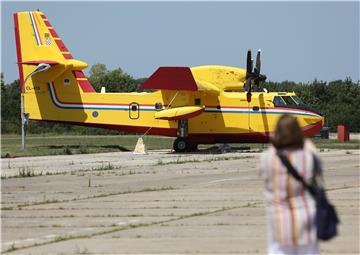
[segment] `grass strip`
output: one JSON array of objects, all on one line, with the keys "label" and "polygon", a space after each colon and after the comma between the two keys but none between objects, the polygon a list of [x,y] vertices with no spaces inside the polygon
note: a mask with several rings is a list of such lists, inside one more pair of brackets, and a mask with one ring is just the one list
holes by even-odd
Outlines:
[{"label": "grass strip", "polygon": [[164,165],[179,164],[192,163],[211,162],[219,161],[236,160],[241,159],[254,158],[254,156],[227,156],[223,157],[216,157],[201,159],[195,159],[197,158],[189,159],[182,159],[182,157],[178,157],[177,160],[173,161],[163,162],[160,158],[158,161],[155,165]]}]

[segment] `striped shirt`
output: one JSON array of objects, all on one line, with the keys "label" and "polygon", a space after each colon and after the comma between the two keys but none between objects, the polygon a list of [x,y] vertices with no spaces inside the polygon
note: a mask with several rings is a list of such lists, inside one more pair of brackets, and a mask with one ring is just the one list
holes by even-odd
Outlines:
[{"label": "striped shirt", "polygon": [[[310,194],[288,171],[276,154],[276,149],[272,146],[262,154],[260,162],[260,173],[265,181],[265,198],[268,220],[268,237],[270,242],[276,242],[282,245],[289,245],[293,246],[317,243],[315,221],[315,202]],[[305,145],[304,149],[294,150],[285,150],[284,153],[294,167],[304,179],[309,184],[313,178],[314,160],[313,155],[317,156]]]}]

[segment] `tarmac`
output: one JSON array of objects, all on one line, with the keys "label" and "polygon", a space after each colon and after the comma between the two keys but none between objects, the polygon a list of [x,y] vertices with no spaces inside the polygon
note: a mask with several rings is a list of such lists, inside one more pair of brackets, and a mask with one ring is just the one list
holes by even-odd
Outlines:
[{"label": "tarmac", "polygon": [[[259,151],[239,151],[220,154],[212,154],[205,151],[192,154],[175,154],[165,150],[150,151],[147,155],[134,155],[130,152],[78,155],[33,157],[8,159],[1,159],[2,169],[1,252],[11,254],[262,254],[266,253],[266,218],[263,198],[263,180],[259,177],[258,166]],[[319,153],[323,161],[325,183],[331,202],[336,206],[341,222],[339,226],[339,236],[329,242],[321,242],[321,254],[359,254],[359,183],[360,155],[358,150],[327,150]]]}]

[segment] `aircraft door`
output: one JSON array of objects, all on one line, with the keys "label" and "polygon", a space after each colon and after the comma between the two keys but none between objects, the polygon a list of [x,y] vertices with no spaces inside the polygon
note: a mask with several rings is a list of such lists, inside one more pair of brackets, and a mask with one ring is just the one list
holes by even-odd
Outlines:
[{"label": "aircraft door", "polygon": [[264,94],[259,94],[259,99],[257,104],[249,106],[249,127],[252,132],[261,132],[259,133],[269,132],[269,123],[268,116],[265,111],[264,109],[271,106],[269,104],[266,100],[265,101]]},{"label": "aircraft door", "polygon": [[253,106],[249,105],[248,114],[249,128],[251,132],[258,132],[259,122],[259,116],[260,110],[259,106]]},{"label": "aircraft door", "polygon": [[138,119],[139,117],[139,104],[135,102],[133,102],[129,104],[129,118],[132,119]]}]

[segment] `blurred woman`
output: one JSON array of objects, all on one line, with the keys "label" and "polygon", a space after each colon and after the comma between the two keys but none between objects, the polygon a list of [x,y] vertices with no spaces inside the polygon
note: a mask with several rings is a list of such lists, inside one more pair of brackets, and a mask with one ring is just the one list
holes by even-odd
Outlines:
[{"label": "blurred woman", "polygon": [[304,188],[302,184],[293,177],[282,163],[276,151],[278,151],[285,155],[293,166],[308,184],[316,182],[320,185],[321,175],[321,167],[314,147],[310,140],[305,139],[304,135],[295,117],[288,115],[282,115],[279,120],[276,127],[275,133],[272,139],[272,146],[262,154],[260,162],[260,173],[265,181],[265,198],[268,222],[268,254],[297,254],[301,255],[312,254],[319,254],[315,222],[315,201],[309,192]]}]

